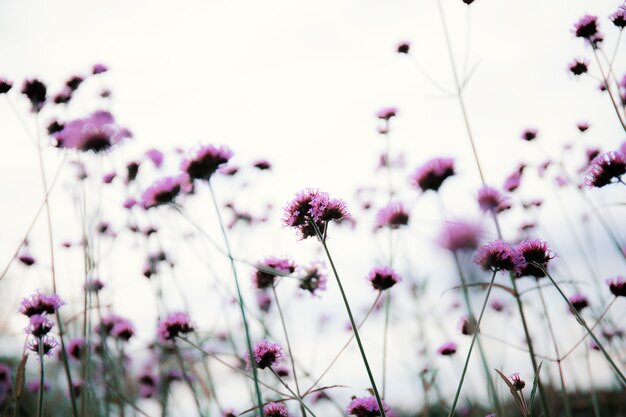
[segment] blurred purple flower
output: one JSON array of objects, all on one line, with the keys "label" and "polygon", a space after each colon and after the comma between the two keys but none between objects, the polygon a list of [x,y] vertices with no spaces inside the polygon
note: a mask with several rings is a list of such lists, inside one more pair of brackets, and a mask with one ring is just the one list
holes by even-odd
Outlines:
[{"label": "blurred purple flower", "polygon": [[263,407],[263,414],[267,417],[290,417],[291,415],[288,411],[284,403],[270,402]]},{"label": "blurred purple flower", "polygon": [[367,279],[371,284],[375,290],[383,291],[388,289],[392,287],[397,283],[401,281],[400,276],[392,269],[386,266],[379,266],[373,268],[368,274]]},{"label": "blurred purple flower", "polygon": [[4,78],[0,78],[0,94],[5,94],[9,91],[10,91],[13,85],[14,84],[10,81]]},{"label": "blurred purple flower", "polygon": [[446,179],[455,174],[455,166],[454,159],[450,158],[435,158],[428,161],[416,170],[410,178],[410,183],[415,187],[419,188],[424,192],[428,190],[438,191],[441,186]]},{"label": "blurred purple flower", "polygon": [[610,15],[610,19],[616,27],[618,27],[621,31],[626,25],[626,3],[625,5],[621,5],[614,13]]},{"label": "blurred purple flower", "polygon": [[612,183],[614,178],[621,183],[621,176],[626,173],[626,158],[622,152],[618,151],[612,151],[600,155],[591,163],[591,167],[585,179],[585,185],[591,188],[596,187],[598,188],[603,187]]},{"label": "blurred purple flower", "polygon": [[313,262],[307,266],[300,269],[301,276],[298,281],[300,281],[299,288],[309,292],[314,295],[316,295],[318,291],[326,290],[327,276],[321,261]]},{"label": "blurred purple flower", "polygon": [[41,338],[37,338],[31,339],[28,345],[28,349],[38,354],[39,353],[40,339],[42,344],[42,350],[44,355],[51,356],[53,350],[58,344],[57,340],[54,337],[46,335]]},{"label": "blurred purple flower", "polygon": [[161,342],[173,341],[176,337],[190,333],[196,328],[191,322],[189,317],[186,313],[178,312],[169,315],[167,318],[159,322],[157,332]]},{"label": "blurred purple flower", "polygon": [[537,138],[538,134],[538,130],[534,128],[525,128],[520,135],[520,138],[526,141],[532,141]]},{"label": "blurred purple flower", "polygon": [[162,165],[164,158],[164,154],[160,151],[156,149],[151,149],[147,151],[146,151],[144,155],[156,166],[154,167],[160,168]]},{"label": "blurred purple flower", "polygon": [[387,121],[398,114],[398,109],[395,107],[386,107],[381,109],[376,113],[376,117],[379,119]]},{"label": "blurred purple flower", "polygon": [[478,247],[483,232],[481,227],[475,223],[460,221],[454,222],[445,222],[445,223],[440,232],[437,242],[444,248],[451,251],[474,250]]},{"label": "blurred purple flower", "polygon": [[141,202],[144,209],[149,209],[164,204],[173,203],[176,197],[181,193],[184,183],[184,179],[180,177],[166,177],[157,181],[151,186],[144,191],[141,198]]},{"label": "blurred purple flower", "polygon": [[38,113],[42,109],[45,103],[47,95],[47,88],[44,83],[37,79],[29,79],[31,80],[26,80],[23,84],[21,92],[28,98],[31,104],[31,112]]},{"label": "blurred purple flower", "polygon": [[520,373],[514,373],[509,376],[511,383],[512,383],[516,390],[521,391],[525,386],[525,381],[522,380],[519,374]]},{"label": "blurred purple flower", "polygon": [[599,31],[599,26],[597,20],[597,16],[585,15],[576,23],[573,28],[573,32],[576,37],[585,39],[594,47],[603,40],[603,36]]},{"label": "blurred purple flower", "polygon": [[484,212],[494,212],[499,213],[511,207],[510,206],[506,199],[497,189],[487,186],[483,186],[478,192],[478,201],[480,209]]},{"label": "blurred purple flower", "polygon": [[198,179],[209,180],[213,174],[217,171],[220,166],[228,162],[233,155],[231,150],[224,146],[217,147],[213,145],[201,146],[192,156],[182,161],[181,170],[186,173],[192,180]]},{"label": "blurred purple flower", "polygon": [[288,258],[268,257],[259,263],[260,268],[255,270],[252,277],[253,281],[257,289],[262,289],[272,287],[275,279],[278,275],[273,273],[261,268],[266,267],[288,275],[292,274],[295,270],[296,267],[292,260]]},{"label": "blurred purple flower", "polygon": [[92,74],[97,75],[108,71],[108,67],[106,65],[99,63],[95,64],[94,64],[92,68]]},{"label": "blurred purple flower", "polygon": [[410,49],[410,45],[411,45],[409,41],[401,41],[396,44],[396,52],[402,54],[408,54]]},{"label": "blurred purple flower", "polygon": [[612,294],[617,297],[619,296],[626,297],[626,279],[622,276],[618,276],[608,280],[607,283]]},{"label": "blurred purple flower", "polygon": [[586,296],[580,293],[576,293],[568,298],[569,301],[577,312],[580,312],[585,308],[589,306],[589,304],[588,300]]},{"label": "blurred purple flower", "polygon": [[47,295],[43,294],[37,290],[37,292],[29,297],[21,300],[19,312],[29,317],[36,315],[47,314],[54,314],[65,302],[56,294]]},{"label": "blurred purple flower", "polygon": [[40,314],[37,314],[29,316],[29,326],[24,329],[27,334],[31,334],[37,338],[42,337],[50,332],[50,330],[54,327],[54,323],[45,316]]},{"label": "blurred purple flower", "polygon": [[107,111],[97,111],[84,118],[76,119],[66,123],[61,131],[56,133],[54,136],[57,148],[73,149],[81,151],[91,151],[98,153],[109,149],[127,138],[131,138],[132,134],[128,129],[122,128],[116,124],[112,114]]},{"label": "blurred purple flower", "polygon": [[409,214],[402,202],[390,202],[389,204],[378,211],[375,222],[375,229],[378,229],[387,227],[391,229],[397,229],[408,224],[409,220]]},{"label": "blurred purple flower", "polygon": [[[346,413],[353,416],[360,417],[378,417],[381,415],[377,400],[374,396],[367,397],[353,398],[346,409]],[[385,402],[381,400],[383,405],[384,410],[386,415],[390,417],[393,415],[393,412],[389,406]]]},{"label": "blurred purple flower", "polygon": [[575,59],[569,63],[568,68],[571,73],[575,76],[579,76],[585,73],[587,73],[589,64],[589,61],[585,59],[581,58],[577,58]]}]

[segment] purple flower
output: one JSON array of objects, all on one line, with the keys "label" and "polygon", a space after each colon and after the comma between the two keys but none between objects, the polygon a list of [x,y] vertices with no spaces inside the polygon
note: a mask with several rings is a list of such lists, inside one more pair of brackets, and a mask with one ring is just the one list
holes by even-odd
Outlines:
[{"label": "purple flower", "polygon": [[494,212],[499,213],[511,207],[510,206],[506,199],[497,189],[488,186],[484,186],[479,190],[478,195],[478,201],[480,209],[484,212]]},{"label": "purple flower", "polygon": [[98,64],[93,65],[92,70],[92,74],[97,75],[108,71],[108,67],[105,65],[100,63],[96,63]]},{"label": "purple flower", "polygon": [[525,164],[520,164],[512,174],[507,177],[503,185],[503,189],[508,192],[512,192],[516,190],[520,185],[523,172],[525,168]]},{"label": "purple flower", "polygon": [[147,151],[146,151],[144,155],[156,166],[154,167],[160,168],[162,165],[164,157],[164,154],[160,151],[156,149],[151,149]]},{"label": "purple flower", "polygon": [[45,103],[47,94],[47,88],[44,83],[37,79],[31,79],[25,81],[22,87],[21,91],[29,100],[31,104],[31,112],[38,113],[42,109]]},{"label": "purple flower", "polygon": [[379,119],[387,121],[393,117],[397,115],[398,109],[395,107],[386,107],[381,109],[376,113],[376,117]]},{"label": "purple flower", "polygon": [[494,311],[498,312],[502,312],[505,308],[505,305],[499,300],[495,299],[490,302],[490,306]]},{"label": "purple flower", "polygon": [[611,184],[613,179],[621,181],[620,177],[626,173],[626,158],[622,152],[618,151],[611,151],[598,156],[593,161],[585,179],[585,185],[591,188],[595,187],[599,188]]},{"label": "purple flower", "polygon": [[300,280],[299,288],[309,292],[314,295],[319,291],[326,290],[327,276],[324,270],[322,262],[314,262],[307,266],[301,269],[302,276],[298,279]]},{"label": "purple flower", "polygon": [[301,239],[303,239],[317,235],[313,223],[324,236],[328,222],[333,221],[341,221],[349,216],[343,200],[337,199],[331,199],[328,194],[315,189],[305,189],[297,194],[294,199],[284,207],[283,222],[284,226],[296,228]]},{"label": "purple flower", "polygon": [[50,332],[50,330],[54,327],[54,323],[45,316],[40,314],[37,314],[29,316],[29,327],[25,328],[25,332],[31,334],[37,338],[42,337]]},{"label": "purple flower", "polygon": [[26,266],[31,266],[36,263],[36,259],[28,252],[26,251],[22,251],[18,256],[17,258],[20,262]]},{"label": "purple flower", "polygon": [[626,26],[626,5],[622,5],[609,17],[613,24],[621,30]]},{"label": "purple flower", "polygon": [[54,136],[57,148],[73,149],[81,151],[92,151],[96,153],[108,150],[113,146],[127,138],[131,138],[132,134],[129,130],[121,127],[116,124],[112,114],[106,111],[97,111],[84,118],[76,119],[66,123],[61,131],[56,133]]},{"label": "purple flower", "polygon": [[569,297],[568,299],[571,304],[577,312],[581,312],[584,308],[588,307],[589,305],[588,301],[585,295],[578,293]]},{"label": "purple flower", "polygon": [[122,318],[116,322],[111,330],[110,334],[114,337],[121,340],[128,341],[135,333],[135,329],[132,323],[128,320]]},{"label": "purple flower", "polygon": [[254,167],[259,170],[270,170],[272,166],[270,162],[266,160],[262,159],[256,161],[251,165]]},{"label": "purple flower", "polygon": [[163,342],[172,341],[178,336],[187,334],[194,331],[195,327],[190,321],[189,317],[186,313],[178,312],[169,315],[167,318],[159,322],[157,332],[162,343]]},{"label": "purple flower", "polygon": [[575,58],[568,66],[568,68],[571,73],[576,76],[579,76],[587,72],[588,70],[589,61],[585,59],[579,58]]},{"label": "purple flower", "polygon": [[475,317],[473,316],[468,316],[466,315],[461,318],[459,325],[462,334],[465,335],[472,335],[476,332],[477,328],[477,322]]},{"label": "purple flower", "polygon": [[[264,339],[255,343],[253,350],[254,359],[257,368],[262,369],[275,366],[280,358],[282,357],[282,348],[277,343],[269,343]],[[244,358],[249,369],[251,365],[249,353],[247,351]]]},{"label": "purple flower", "polygon": [[534,128],[527,128],[520,133],[520,138],[526,141],[531,141],[537,138],[538,134],[538,130]]},{"label": "purple flower", "polygon": [[84,338],[73,338],[68,344],[67,352],[70,358],[72,358],[78,361],[82,360],[83,356],[86,351],[86,344]]},{"label": "purple flower", "polygon": [[159,180],[143,192],[141,199],[142,205],[144,209],[149,209],[164,204],[173,203],[175,199],[181,192],[183,188],[183,183],[184,179],[180,177],[167,177]]},{"label": "purple flower", "polygon": [[[381,415],[377,400],[374,396],[367,397],[353,398],[346,409],[346,414],[358,417],[378,417]],[[383,401],[382,402],[385,414],[389,416],[393,415],[393,413],[389,406]]]},{"label": "purple flower", "polygon": [[428,161],[416,170],[414,174],[410,178],[411,185],[419,188],[424,192],[428,190],[438,191],[445,180],[449,177],[455,174],[455,166],[454,159],[450,158],[435,158]]},{"label": "purple flower", "polygon": [[36,353],[39,353],[39,344],[41,339],[42,346],[42,350],[44,355],[50,356],[52,355],[52,351],[58,344],[57,340],[54,337],[46,335],[41,338],[37,338],[31,339],[28,345],[28,349]]},{"label": "purple flower", "polygon": [[486,270],[490,270],[495,272],[504,270],[518,272],[523,268],[525,264],[524,259],[520,252],[514,248],[500,240],[496,240],[486,244],[479,248],[474,260],[477,265]]},{"label": "purple flower", "polygon": [[590,128],[590,124],[587,122],[583,122],[585,121],[577,123],[577,128],[582,134]]},{"label": "purple flower", "polygon": [[626,279],[622,276],[618,276],[608,280],[607,283],[612,294],[616,296],[616,297],[621,296],[626,297]]},{"label": "purple flower", "polygon": [[410,42],[406,41],[401,41],[397,43],[396,48],[396,52],[402,54],[408,54],[410,49]]},{"label": "purple flower", "polygon": [[102,179],[103,183],[108,184],[112,183],[113,179],[115,178],[117,174],[114,172],[110,172],[106,174],[105,173]]},{"label": "purple flower", "polygon": [[14,84],[10,81],[4,78],[0,78],[0,94],[5,94],[9,91],[10,91],[13,85]]},{"label": "purple flower", "polygon": [[213,174],[217,171],[220,166],[228,162],[233,155],[231,150],[224,146],[217,147],[213,145],[208,145],[198,149],[192,157],[184,160],[181,166],[182,171],[186,173],[192,180],[199,179],[209,180]]},{"label": "purple flower", "polygon": [[268,271],[262,268],[263,267],[271,268],[281,273],[289,275],[295,271],[295,264],[288,258],[268,257],[259,264],[261,268],[260,268],[254,271],[252,279],[257,289],[262,289],[272,287],[275,279],[278,275]]},{"label": "purple flower", "polygon": [[142,398],[153,398],[158,392],[158,377],[149,373],[144,373],[138,378],[139,392],[139,396]]},{"label": "purple flower", "polygon": [[267,417],[289,417],[291,416],[288,411],[285,405],[281,401],[281,403],[272,402],[267,404],[263,407],[263,414]]},{"label": "purple flower", "polygon": [[514,373],[509,376],[509,377],[513,385],[516,389],[517,391],[521,391],[525,386],[525,381],[522,380],[519,374],[520,373]]},{"label": "purple flower", "polygon": [[29,297],[21,300],[19,312],[29,317],[36,315],[49,314],[54,314],[65,302],[56,294],[47,295],[43,294],[37,290],[37,292]]},{"label": "purple flower", "polygon": [[453,342],[449,342],[442,344],[437,350],[440,355],[445,356],[450,356],[456,353],[457,349],[457,344]]},{"label": "purple flower", "polygon": [[595,45],[603,40],[601,32],[600,34],[597,20],[597,16],[585,15],[575,24],[573,28],[573,32],[576,37],[582,38],[587,40],[590,44]]},{"label": "purple flower", "polygon": [[524,260],[524,264],[519,273],[519,276],[533,276],[536,278],[541,278],[546,276],[545,272],[540,268],[534,264],[539,264],[546,270],[549,261],[555,257],[555,254],[551,252],[547,242],[537,239],[523,241],[517,245],[517,250]]},{"label": "purple flower", "polygon": [[375,229],[387,227],[391,229],[397,229],[408,224],[409,218],[409,214],[402,202],[390,202],[387,206],[380,209],[376,216],[375,225]]},{"label": "purple flower", "polygon": [[476,224],[468,222],[459,221],[457,222],[446,222],[443,227],[439,235],[437,242],[444,248],[453,252],[464,250],[473,251],[478,247],[482,233],[483,233],[481,227]]},{"label": "purple flower", "polygon": [[267,291],[258,291],[257,294],[257,303],[259,307],[260,310],[266,313],[268,312],[271,306],[272,302],[272,297],[269,295]]},{"label": "purple flower", "polygon": [[401,281],[401,279],[397,273],[392,269],[386,266],[379,266],[374,268],[368,273],[367,279],[376,290],[383,291],[389,289],[397,283]]}]

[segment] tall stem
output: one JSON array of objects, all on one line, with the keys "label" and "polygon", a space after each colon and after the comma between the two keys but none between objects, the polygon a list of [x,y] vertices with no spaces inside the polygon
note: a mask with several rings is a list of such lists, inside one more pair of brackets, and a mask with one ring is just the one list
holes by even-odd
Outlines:
[{"label": "tall stem", "polygon": [[[237,271],[228,238],[221,215],[212,185],[209,179],[208,184],[212,199],[216,212],[226,248],[232,271],[235,283],[238,300],[243,322],[249,357],[254,358],[253,348],[247,319],[245,306],[239,282]],[[258,379],[258,372],[256,364],[254,360],[250,360],[251,365],[260,416],[263,417],[263,402]]]},{"label": "tall stem", "polygon": [[37,417],[43,417],[43,399],[45,378],[44,369],[44,349],[42,337],[38,337],[38,351],[40,363],[40,377],[38,393],[37,412]]},{"label": "tall stem", "polygon": [[612,90],[608,80],[608,77],[606,76],[600,60],[597,53],[596,47],[592,45],[593,53],[601,73],[603,80],[605,86],[610,98],[614,109],[617,115],[622,128],[626,131],[626,123],[623,118],[621,114],[616,100],[612,92]]}]

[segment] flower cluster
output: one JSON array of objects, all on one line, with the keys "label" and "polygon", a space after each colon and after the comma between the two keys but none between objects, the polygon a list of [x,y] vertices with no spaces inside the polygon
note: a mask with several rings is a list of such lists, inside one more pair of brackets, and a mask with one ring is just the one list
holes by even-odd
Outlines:
[{"label": "flower cluster", "polygon": [[290,275],[295,271],[296,267],[292,260],[288,258],[270,257],[262,261],[254,272],[252,278],[256,288],[261,289],[269,288],[273,286],[275,279],[279,274],[271,272],[271,270],[275,270],[279,273]]},{"label": "flower cluster", "polygon": [[19,312],[29,318],[29,325],[25,328],[25,332],[35,337],[28,342],[28,348],[32,351],[41,355],[51,355],[52,351],[58,344],[55,338],[48,334],[54,326],[54,322],[49,319],[48,315],[54,314],[64,303],[57,294],[45,295],[38,291],[29,297],[21,300]]},{"label": "flower cluster", "polygon": [[189,317],[186,313],[180,312],[173,313],[163,320],[159,322],[157,331],[160,341],[164,343],[167,342],[172,341],[178,336],[187,334],[194,331],[195,327],[191,322]]},{"label": "flower cluster", "polygon": [[73,120],[64,124],[63,129],[53,135],[57,148],[73,149],[86,152],[87,151],[100,152],[105,151],[125,139],[133,137],[131,133],[128,129],[119,127],[110,112],[104,111],[98,111],[85,118]]},{"label": "flower cluster", "polygon": [[204,146],[197,150],[194,155],[189,158],[184,160],[181,166],[182,171],[186,173],[192,180],[198,179],[203,180],[209,180],[213,174],[217,171],[220,166],[228,162],[233,155],[231,150],[224,146],[220,146],[208,145],[209,146]]},{"label": "flower cluster", "polygon": [[[253,354],[256,367],[262,369],[275,366],[283,355],[281,346],[275,343],[270,343],[264,339],[255,343],[253,350]],[[248,352],[245,353],[244,358],[248,368],[251,368],[250,356]]]},{"label": "flower cluster", "polygon": [[374,268],[368,273],[367,280],[372,284],[373,288],[379,291],[383,291],[389,289],[397,283],[401,281],[400,276],[392,269],[386,266],[379,266]]},{"label": "flower cluster", "polygon": [[[353,416],[360,417],[378,417],[381,415],[379,406],[377,401],[374,396],[368,396],[370,397],[353,398],[346,409],[346,413]],[[393,413],[390,407],[383,401],[382,403],[383,405],[384,411],[387,416],[392,416]]]},{"label": "flower cluster", "polygon": [[611,184],[614,179],[621,182],[621,176],[626,173],[626,156],[620,151],[613,151],[599,155],[592,161],[591,166],[585,180],[585,185],[591,188],[595,187],[598,188]]},{"label": "flower cluster", "polygon": [[315,189],[305,189],[297,194],[294,199],[284,207],[283,222],[285,226],[296,228],[301,239],[316,236],[318,232],[324,236],[329,221],[340,221],[349,217],[344,201],[339,199],[330,198],[328,194]]},{"label": "flower cluster", "polygon": [[423,191],[432,190],[437,192],[446,179],[455,174],[455,168],[454,159],[450,158],[435,158],[426,162],[425,164],[418,168],[410,178],[410,183],[417,188],[419,188]]}]

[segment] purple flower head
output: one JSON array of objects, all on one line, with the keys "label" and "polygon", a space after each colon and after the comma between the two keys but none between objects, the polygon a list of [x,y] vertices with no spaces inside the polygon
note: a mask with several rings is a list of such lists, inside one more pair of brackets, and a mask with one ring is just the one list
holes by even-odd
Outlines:
[{"label": "purple flower head", "polygon": [[65,84],[66,86],[69,90],[73,91],[77,90],[84,80],[84,77],[83,77],[79,75],[73,75],[67,80]]},{"label": "purple flower head", "polygon": [[512,174],[507,177],[503,185],[503,189],[508,192],[512,192],[519,188],[521,181],[522,175],[525,168],[525,164],[520,164]]},{"label": "purple flower head", "polygon": [[536,278],[541,278],[546,276],[545,272],[540,268],[534,264],[539,264],[545,269],[547,268],[549,261],[555,257],[546,242],[539,239],[525,240],[517,245],[517,250],[524,260],[524,264],[519,273],[519,276],[533,276]]},{"label": "purple flower head", "polygon": [[493,310],[497,312],[501,312],[504,311],[505,307],[505,306],[500,300],[496,299],[495,299],[490,302],[490,306]]},{"label": "purple flower head", "polygon": [[220,166],[228,162],[233,155],[231,150],[224,146],[217,147],[213,145],[208,145],[198,149],[193,156],[187,159],[183,160],[181,167],[182,171],[186,173],[192,180],[198,179],[209,180],[213,174],[217,171]]},{"label": "purple flower head", "polygon": [[103,183],[108,184],[112,183],[113,179],[115,178],[117,174],[114,172],[111,172],[104,174],[102,179]]},{"label": "purple flower head", "polygon": [[162,165],[164,158],[164,154],[160,151],[156,149],[151,149],[147,151],[146,151],[144,155],[156,166],[154,167],[160,168]]},{"label": "purple flower head", "polygon": [[410,178],[410,182],[414,187],[419,188],[424,192],[428,190],[438,191],[441,186],[446,179],[455,174],[455,166],[454,159],[450,158],[435,158],[426,162],[425,164],[418,168]]},{"label": "purple flower head", "polygon": [[585,179],[585,185],[591,188],[596,187],[598,188],[603,187],[612,183],[614,179],[621,181],[620,177],[626,173],[626,158],[621,151],[612,151],[600,155],[594,159]]},{"label": "purple flower head", "polygon": [[577,124],[577,128],[582,134],[590,128],[590,124],[587,122],[583,121],[578,123]]},{"label": "purple flower head", "polygon": [[573,28],[573,32],[576,37],[582,38],[588,41],[591,45],[595,45],[603,40],[602,34],[599,31],[599,27],[597,19],[597,16],[585,15],[575,24]]},{"label": "purple flower head", "polygon": [[19,312],[29,317],[35,315],[50,314],[54,314],[65,302],[56,294],[47,295],[43,294],[37,290],[37,292],[29,297],[21,300]]},{"label": "purple flower head", "polygon": [[534,128],[525,128],[520,135],[520,138],[526,141],[532,141],[537,138],[538,134],[538,130]]},{"label": "purple flower head", "polygon": [[477,265],[486,270],[497,271],[511,271],[518,272],[524,267],[525,263],[524,258],[518,250],[500,240],[496,240],[486,244],[479,248],[474,260]]},{"label": "purple flower head", "polygon": [[396,52],[400,54],[408,54],[410,49],[410,42],[406,41],[401,41],[397,43],[396,48]]},{"label": "purple flower head", "polygon": [[135,328],[133,324],[129,320],[125,319],[121,319],[116,322],[111,330],[110,334],[114,337],[121,340],[128,341],[135,333]]},{"label": "purple flower head", "polygon": [[110,335],[113,329],[117,323],[126,320],[122,317],[114,314],[110,314],[102,318],[99,324],[95,327],[94,331],[102,337],[106,337]]},{"label": "purple flower head", "polygon": [[[353,398],[346,409],[346,414],[358,417],[378,417],[381,415],[377,400],[374,396],[367,397]],[[390,408],[385,402],[381,400],[382,402],[385,414],[389,416],[393,415],[393,412]]]},{"label": "purple flower head", "polygon": [[37,338],[31,339],[28,345],[28,349],[36,353],[39,353],[39,344],[41,339],[42,346],[42,350],[44,355],[50,356],[52,355],[52,351],[58,344],[57,340],[53,336],[46,335],[41,338]]},{"label": "purple flower head", "polygon": [[497,189],[488,186],[484,186],[479,190],[478,195],[478,201],[480,209],[484,212],[494,212],[498,213],[510,208],[510,206],[506,199]]},{"label": "purple flower head", "polygon": [[288,258],[268,257],[259,264],[260,268],[254,271],[252,279],[257,289],[269,288],[273,286],[275,279],[278,275],[269,271],[263,267],[274,269],[278,272],[289,275],[295,271],[296,267],[292,260]]},{"label": "purple flower head", "polygon": [[585,308],[589,306],[588,298],[584,295],[579,293],[576,293],[568,298],[569,301],[574,308],[577,312],[580,312]]},{"label": "purple flower head", "polygon": [[84,338],[75,338],[69,341],[67,352],[69,357],[78,361],[82,360],[83,357],[86,351],[86,344]]},{"label": "purple flower head", "polygon": [[31,111],[34,113],[38,113],[43,107],[45,103],[47,94],[47,88],[44,83],[37,79],[32,79],[24,81],[21,92],[28,98],[31,104]]},{"label": "purple flower head", "polygon": [[475,317],[473,316],[468,316],[466,315],[462,317],[461,318],[459,325],[462,334],[465,335],[472,335],[476,332],[477,328],[477,321]]},{"label": "purple flower head", "polygon": [[291,415],[286,407],[283,403],[272,402],[267,404],[263,408],[263,414],[267,417],[290,417]]},{"label": "purple flower head", "polygon": [[99,63],[95,64],[94,64],[92,68],[92,74],[95,75],[103,73],[108,71],[108,67],[106,65]]},{"label": "purple flower head", "polygon": [[386,107],[381,109],[375,114],[377,118],[382,120],[389,121],[391,118],[396,116],[399,110],[395,107]]},{"label": "purple flower head", "polygon": [[178,312],[169,315],[167,318],[159,322],[157,332],[161,342],[173,341],[178,336],[187,334],[194,331],[195,327],[191,322],[189,317],[186,313]]},{"label": "purple flower head", "polygon": [[375,290],[383,291],[388,289],[392,287],[397,283],[401,281],[401,279],[397,273],[392,269],[386,266],[379,266],[374,268],[368,273],[367,279],[371,284]]},{"label": "purple flower head", "polygon": [[317,294],[318,291],[322,291],[326,289],[327,277],[323,264],[320,260],[316,262],[313,262],[309,265],[300,269],[301,274],[299,288],[309,292],[313,295]]},{"label": "purple flower head", "polygon": [[[263,339],[263,340],[256,342],[253,349],[254,360],[257,368],[262,369],[275,366],[282,356],[282,348],[277,343],[270,343]],[[244,358],[248,368],[251,368],[250,358],[248,352],[245,353]]]},{"label": "purple flower head", "polygon": [[126,183],[128,184],[129,183],[135,180],[138,174],[139,168],[141,163],[137,161],[133,161],[128,163],[126,167],[127,171]]},{"label": "purple flower head", "polygon": [[142,398],[152,398],[156,396],[158,392],[158,377],[149,373],[145,373],[138,378],[139,392],[139,396]]},{"label": "purple flower head", "polygon": [[183,177],[166,177],[157,181],[143,192],[141,199],[141,204],[145,210],[164,204],[173,203],[175,199],[187,185]]},{"label": "purple flower head", "polygon": [[609,17],[613,24],[621,30],[625,27],[626,27],[626,4],[620,6],[617,11],[610,15]]},{"label": "purple flower head", "polygon": [[445,356],[450,356],[456,353],[457,349],[457,344],[453,342],[448,342],[443,344],[439,347],[437,351],[440,355]]},{"label": "purple flower head", "polygon": [[13,85],[14,84],[10,81],[4,78],[0,78],[0,94],[5,94],[9,91],[10,91]]},{"label": "purple flower head", "polygon": [[569,63],[568,68],[571,73],[575,76],[579,76],[585,73],[587,73],[589,64],[589,61],[585,59],[581,58],[577,58],[573,60],[573,61]]},{"label": "purple flower head", "polygon": [[272,166],[270,162],[266,160],[262,159],[256,161],[251,165],[257,169],[262,171],[267,170],[271,170]]},{"label": "purple flower head", "polygon": [[29,316],[29,326],[25,330],[26,333],[31,334],[37,338],[42,337],[50,332],[50,330],[54,327],[54,323],[45,316],[40,314],[37,314]]},{"label": "purple flower head", "polygon": [[131,138],[133,134],[127,129],[123,128],[116,124],[112,114],[106,111],[97,111],[84,118],[76,119],[64,124],[64,129],[54,135],[57,148],[72,149],[83,151],[91,151],[98,153],[109,149],[127,138]]},{"label": "purple flower head", "polygon": [[282,221],[285,226],[296,228],[301,239],[316,236],[316,231],[313,222],[317,227],[323,236],[329,221],[341,221],[349,216],[344,201],[339,199],[331,199],[328,194],[315,189],[305,189],[297,194],[294,199],[285,206]]},{"label": "purple flower head", "polygon": [[408,224],[409,218],[409,214],[402,202],[390,202],[387,206],[380,209],[376,216],[375,225],[375,229],[388,228],[393,229],[397,229]]},{"label": "purple flower head", "polygon": [[122,207],[126,209],[130,209],[137,205],[137,203],[138,203],[136,199],[132,197],[130,197],[124,201]]},{"label": "purple flower head", "polygon": [[516,389],[517,391],[521,391],[525,386],[525,381],[522,380],[519,374],[520,373],[514,373],[509,376],[509,377],[513,385]]},{"label": "purple flower head", "polygon": [[480,239],[483,233],[482,228],[477,224],[469,222],[457,221],[459,222],[446,222],[440,232],[437,242],[444,248],[453,252],[466,250],[471,251],[475,250],[479,245]]},{"label": "purple flower head", "polygon": [[31,266],[36,263],[36,259],[27,251],[23,251],[21,252],[20,252],[17,258],[23,265],[27,266]]},{"label": "purple flower head", "polygon": [[621,296],[626,297],[626,279],[622,276],[618,276],[608,280],[607,283],[612,294],[616,296],[616,297]]}]

